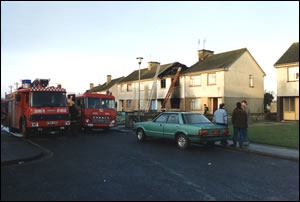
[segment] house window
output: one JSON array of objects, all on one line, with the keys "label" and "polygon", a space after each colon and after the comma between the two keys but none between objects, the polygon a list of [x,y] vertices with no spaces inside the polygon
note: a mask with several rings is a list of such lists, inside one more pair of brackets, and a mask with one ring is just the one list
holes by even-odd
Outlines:
[{"label": "house window", "polygon": [[142,98],[140,101],[140,108],[143,109],[144,107],[144,100]]},{"label": "house window", "polygon": [[288,68],[288,81],[299,81],[299,67],[291,67],[293,68]]},{"label": "house window", "polygon": [[216,83],[216,73],[209,73],[208,76],[208,85],[215,85]]},{"label": "house window", "polygon": [[127,108],[131,108],[132,106],[132,100],[126,100],[126,106]]},{"label": "house window", "polygon": [[122,84],[124,85],[121,85],[121,92],[125,92],[126,90],[126,84]]},{"label": "house window", "polygon": [[190,78],[191,84],[189,85],[194,86],[200,86],[201,84],[201,76],[191,76]]},{"label": "house window", "polygon": [[295,112],[295,99],[293,98],[284,98],[284,111],[287,112]]},{"label": "house window", "polygon": [[132,91],[132,84],[127,84],[127,89],[128,93],[130,91]]},{"label": "house window", "polygon": [[175,109],[179,109],[180,107],[180,99],[178,98],[172,98],[170,99],[171,107],[171,108]]},{"label": "house window", "polygon": [[254,76],[250,75],[249,78],[249,87],[254,87]]},{"label": "house window", "polygon": [[191,104],[191,110],[201,110],[201,99],[199,98],[195,98],[197,99],[192,99],[190,100]]},{"label": "house window", "polygon": [[[179,77],[178,77],[175,83],[174,87],[179,86]],[[173,82],[174,78],[173,77],[171,81]]]},{"label": "house window", "polygon": [[166,88],[166,79],[162,79],[161,82],[161,88]]},{"label": "house window", "polygon": [[140,90],[144,90],[144,83],[140,83]]}]

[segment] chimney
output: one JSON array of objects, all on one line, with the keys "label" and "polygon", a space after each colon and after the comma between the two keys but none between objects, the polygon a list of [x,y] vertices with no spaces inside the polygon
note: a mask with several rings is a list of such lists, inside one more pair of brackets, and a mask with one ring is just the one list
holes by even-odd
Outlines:
[{"label": "chimney", "polygon": [[106,85],[110,83],[111,81],[111,75],[107,75],[107,80]]},{"label": "chimney", "polygon": [[213,55],[214,53],[214,51],[213,51],[202,49],[203,50],[198,50],[198,57],[199,61],[203,61],[208,57]]},{"label": "chimney", "polygon": [[158,65],[160,65],[160,63],[158,62],[154,62],[150,61],[149,63],[148,61],[148,71],[149,71],[154,67]]},{"label": "chimney", "polygon": [[90,89],[94,88],[94,84],[92,83],[90,83]]}]

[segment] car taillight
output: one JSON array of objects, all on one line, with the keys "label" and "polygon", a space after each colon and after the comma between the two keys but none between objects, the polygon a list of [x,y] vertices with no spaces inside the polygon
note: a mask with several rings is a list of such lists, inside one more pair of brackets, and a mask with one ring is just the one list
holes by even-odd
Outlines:
[{"label": "car taillight", "polygon": [[199,130],[199,135],[208,135],[208,130]]},{"label": "car taillight", "polygon": [[224,135],[229,134],[229,130],[227,129],[223,129],[223,134],[226,134]]}]

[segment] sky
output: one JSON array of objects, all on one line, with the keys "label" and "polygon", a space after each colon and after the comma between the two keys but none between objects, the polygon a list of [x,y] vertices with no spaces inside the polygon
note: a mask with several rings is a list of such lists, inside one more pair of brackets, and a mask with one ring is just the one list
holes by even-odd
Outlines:
[{"label": "sky", "polygon": [[[106,75],[112,75],[112,79],[128,75],[139,68],[136,57],[144,57],[140,68],[146,68],[149,61],[154,61],[163,64],[179,62],[189,67],[198,61],[197,49],[204,49],[213,50],[215,54],[243,48],[247,48],[251,54],[266,74],[264,88],[268,91],[273,91],[276,95],[277,89],[275,63],[294,42],[299,42],[299,2],[280,1],[256,2],[219,2],[215,1],[209,2],[177,2],[139,2],[135,1],[121,2],[87,2],[83,1],[69,2],[60,1],[48,2],[9,2],[1,1],[1,98],[10,90],[9,85],[20,84],[23,79],[50,78],[50,84],[60,84],[69,92],[82,93],[89,89],[90,83],[97,85],[106,82]],[[200,47],[198,43],[200,39]]]}]

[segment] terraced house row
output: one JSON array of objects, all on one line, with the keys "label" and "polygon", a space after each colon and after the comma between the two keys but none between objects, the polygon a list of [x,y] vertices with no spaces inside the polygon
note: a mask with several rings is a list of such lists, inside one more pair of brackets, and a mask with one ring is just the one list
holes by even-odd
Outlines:
[{"label": "terraced house row", "polygon": [[[193,66],[189,67],[179,62],[175,62],[167,64],[161,64],[158,62],[148,62],[148,67],[140,70],[140,106],[141,110],[152,110],[161,111],[162,104],[177,72],[179,75],[172,91],[171,97],[165,105],[166,111],[204,112],[204,103],[208,106],[210,114],[215,111],[220,103],[225,103],[227,111],[231,112],[235,107],[236,102],[246,99],[252,115],[262,116],[264,109],[264,78],[266,74],[246,48],[215,54],[213,51],[203,49],[198,51],[198,60]],[[116,107],[118,111],[129,111],[138,110],[139,90],[139,70],[137,69],[125,77],[122,77],[112,80],[109,74],[106,83],[95,87],[91,85],[90,92],[112,93],[115,96],[117,105]]]}]

